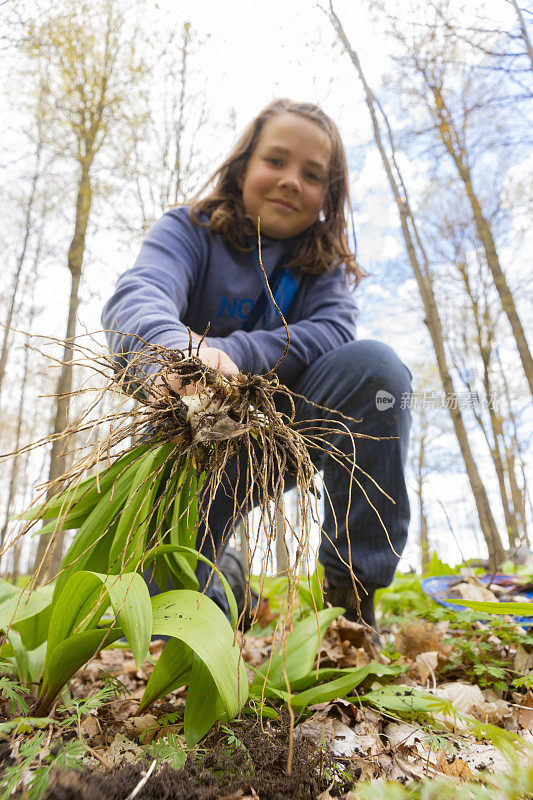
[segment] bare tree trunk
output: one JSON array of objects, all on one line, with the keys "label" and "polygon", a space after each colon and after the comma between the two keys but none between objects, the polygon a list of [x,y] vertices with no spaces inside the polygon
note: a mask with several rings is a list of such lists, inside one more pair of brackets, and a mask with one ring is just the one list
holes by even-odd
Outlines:
[{"label": "bare tree trunk", "polygon": [[[17,492],[20,461],[20,456],[12,457],[6,508],[6,515],[0,533],[0,551],[3,547],[9,525],[10,518],[14,511],[15,500]],[[15,434],[15,442],[14,451],[18,451],[20,447],[24,416],[27,383],[29,371],[29,349],[26,348],[24,356],[24,370],[20,388],[20,401]]]},{"label": "bare tree trunk", "polygon": [[433,95],[436,113],[439,121],[439,131],[443,144],[454,162],[458,173],[464,185],[471,208],[478,235],[483,247],[488,265],[501,301],[502,307],[510,323],[531,393],[533,396],[533,361],[522,324],[517,311],[513,296],[500,263],[490,224],[483,214],[479,200],[474,190],[466,152],[459,135],[452,117],[446,105],[440,87],[434,83],[420,65],[419,70]]},{"label": "bare tree trunk", "polygon": [[[515,414],[513,410],[507,379],[500,356],[499,349],[496,353],[508,411],[508,419],[511,431],[507,440],[503,437],[503,450],[505,454],[506,470],[509,482],[515,517],[520,523],[521,529],[520,540],[529,546],[526,506],[526,501],[528,490],[525,467],[522,451],[518,436],[518,428]],[[520,470],[523,482],[523,489],[519,487],[517,476],[518,467],[516,463],[516,457],[518,457]]]},{"label": "bare tree trunk", "polygon": [[[72,369],[73,349],[72,344],[76,329],[76,319],[79,302],[79,291],[85,246],[87,228],[92,202],[92,190],[90,178],[91,157],[83,161],[77,195],[74,234],[68,253],[68,268],[71,274],[71,286],[66,334],[60,374],[56,388],[57,402],[53,430],[54,439],[52,445],[48,480],[50,484],[48,496],[52,495],[57,488],[57,482],[67,469],[69,458],[66,452],[69,442],[69,438],[60,435],[67,429],[72,385]],[[52,542],[52,533],[40,537],[33,567],[34,571],[40,567],[40,575],[44,578],[57,574],[62,558],[65,532],[60,532]]]},{"label": "bare tree trunk", "polygon": [[182,137],[184,126],[185,102],[185,92],[187,81],[187,64],[189,52],[188,48],[190,41],[190,23],[186,22],[183,27],[182,52],[181,72],[180,81],[179,110],[176,131],[176,150],[174,168],[174,181],[173,202],[177,203],[179,199],[181,191],[182,175]]},{"label": "bare tree trunk", "polygon": [[21,249],[17,260],[9,304],[6,317],[0,356],[0,394],[5,375],[10,341],[10,329],[12,324],[18,296],[18,291],[28,247],[33,228],[33,209],[37,193],[38,182],[41,175],[41,157],[43,142],[39,132],[35,155],[35,166],[31,181],[24,222],[24,231]]},{"label": "bare tree trunk", "polygon": [[[484,417],[473,408],[474,416],[485,438],[496,472],[508,538],[510,547],[515,547],[518,539],[518,525],[516,516],[513,511],[510,493],[507,486],[502,451],[505,447],[503,432],[503,422],[501,414],[496,412],[494,405],[495,392],[493,388],[493,383],[491,371],[491,361],[494,350],[494,323],[490,317],[488,300],[486,296],[484,309],[480,307],[480,302],[473,289],[465,259],[456,264],[467,295],[470,302],[476,330],[475,340],[483,366],[483,387],[489,415],[490,425],[490,433]],[[464,332],[464,352],[469,354],[470,348],[468,332]],[[465,379],[465,383],[471,394],[474,394],[470,380]]]},{"label": "bare tree trunk", "polygon": [[[492,513],[489,500],[474,458],[460,408],[454,400],[456,395],[445,352],[442,324],[436,302],[428,260],[418,233],[413,215],[410,208],[406,188],[395,158],[393,149],[391,160],[386,154],[376,113],[377,101],[366,81],[360,62],[348,39],[330,0],[330,13],[333,24],[359,76],[364,88],[366,101],[371,117],[375,140],[387,175],[388,181],[399,211],[402,231],[409,259],[419,288],[425,311],[425,323],[430,334],[445,395],[451,400],[449,411],[466,469],[477,510],[481,529],[488,549],[489,561],[494,568],[504,561],[504,551]],[[421,254],[422,265],[417,254],[416,244]],[[387,127],[390,135],[390,128],[386,120]],[[396,170],[397,180],[392,169]],[[383,109],[380,109],[386,121]]]},{"label": "bare tree trunk", "polygon": [[430,554],[427,518],[425,512],[425,508],[422,491],[422,486],[420,486],[420,492],[418,493],[419,503],[419,515],[420,537],[420,552],[422,575],[428,572],[430,561]]},{"label": "bare tree trunk", "polygon": [[528,33],[522,13],[520,8],[515,0],[509,0],[514,8],[517,15],[521,32],[521,37],[525,44],[527,53],[529,57],[531,69],[533,70],[533,47],[530,39]]},{"label": "bare tree trunk", "polygon": [[420,440],[417,463],[416,467],[417,493],[419,508],[420,553],[422,574],[426,573],[430,562],[429,543],[427,517],[426,518],[423,493],[425,452],[425,433],[423,430]]}]

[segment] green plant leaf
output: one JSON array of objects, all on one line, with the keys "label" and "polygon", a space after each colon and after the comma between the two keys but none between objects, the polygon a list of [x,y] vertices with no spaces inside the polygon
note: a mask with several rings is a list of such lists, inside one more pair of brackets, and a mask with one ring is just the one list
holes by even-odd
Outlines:
[{"label": "green plant leaf", "polygon": [[49,626],[52,610],[52,604],[50,603],[41,611],[19,622],[15,623],[13,627],[21,636],[24,647],[31,651],[38,647],[47,639]]},{"label": "green plant leaf", "polygon": [[165,645],[156,663],[147,683],[139,708],[139,713],[161,697],[188,683],[192,665],[193,651],[185,642],[179,639],[172,638]]},{"label": "green plant leaf", "polygon": [[20,635],[15,629],[11,629],[8,635],[8,640],[13,650],[13,655],[12,662],[17,671],[19,679],[22,683],[37,683],[41,678],[43,673],[46,655],[46,641],[44,641],[36,647],[30,650],[25,645]]},{"label": "green plant leaf", "polygon": [[27,589],[22,590],[13,586],[14,590],[0,605],[0,629],[5,630],[10,626],[19,623],[32,617],[46,609],[51,604],[54,591],[54,586],[50,584],[49,585],[36,589],[31,592]]},{"label": "green plant leaf", "polygon": [[258,669],[250,688],[250,693],[256,696],[261,695],[266,680],[271,687],[285,689],[286,685],[285,674],[290,683],[304,677],[311,670],[322,639],[328,626],[345,610],[341,608],[328,608],[311,615],[300,621],[294,627],[293,632],[288,634],[285,642],[273,653],[272,658]]},{"label": "green plant leaf", "polygon": [[[156,549],[158,555],[163,555],[174,552],[193,553],[197,559],[208,565],[212,569],[216,572],[221,582],[228,601],[232,626],[236,628],[238,620],[238,610],[236,600],[233,592],[226,578],[220,569],[214,565],[211,561],[197,551],[182,545],[158,545]],[[145,563],[151,563],[154,556],[151,554],[147,559]],[[198,585],[197,579],[196,584]]]},{"label": "green plant leaf", "polygon": [[345,674],[323,684],[310,688],[291,697],[291,706],[296,709],[303,710],[309,705],[325,702],[337,698],[342,698],[360,684],[371,674],[380,676],[385,675],[398,675],[398,668],[393,668],[372,662],[362,667],[348,670]]},{"label": "green plant leaf", "polygon": [[85,511],[80,513],[74,513],[73,511],[63,517],[55,518],[45,524],[37,530],[32,532],[32,537],[40,536],[58,531],[72,529],[78,529],[88,517],[92,509],[90,508]]},{"label": "green plant leaf", "polygon": [[517,616],[529,617],[533,617],[533,603],[525,602],[489,602],[471,601],[452,599],[445,601],[458,605],[463,606],[475,611],[493,614]]},{"label": "green plant leaf", "polygon": [[248,683],[246,670],[230,624],[221,610],[210,598],[189,590],[176,590],[152,597],[153,617],[153,633],[157,635],[167,635],[172,636],[184,642],[194,651],[207,667],[221,696],[224,707],[229,719],[233,718],[247,699],[248,693]]},{"label": "green plant leaf", "polygon": [[148,589],[142,577],[136,573],[127,573],[121,576],[108,576],[104,574],[85,571],[73,573],[54,606],[49,628],[48,647],[50,658],[52,658],[56,647],[70,636],[73,631],[83,630],[96,625],[106,607],[110,604],[117,617],[117,622],[124,631],[139,669],[148,651],[152,624],[152,611]]},{"label": "green plant leaf", "polygon": [[61,593],[54,603],[48,634],[48,655],[51,659],[56,648],[67,639],[74,632],[79,632],[96,625],[105,609],[109,604],[109,597],[103,586],[100,578],[92,572],[79,571],[71,575]]},{"label": "green plant leaf", "polygon": [[116,528],[112,523],[117,516],[127,497],[131,484],[131,476],[129,472],[122,475],[94,507],[92,511],[78,531],[62,561],[60,572],[56,580],[56,586],[54,596],[54,602],[61,592],[71,575],[78,571],[83,570],[88,562],[94,558],[95,550],[101,550],[108,556],[110,547],[109,542],[109,536],[114,537]]},{"label": "green plant leaf", "polygon": [[310,589],[316,605],[316,609],[319,610],[323,609],[324,603],[322,592],[322,587],[323,587],[325,571],[323,565],[317,560],[315,569],[309,581]]},{"label": "green plant leaf", "polygon": [[400,685],[382,687],[360,696],[360,700],[368,702],[383,710],[400,714],[425,713],[431,714],[439,712],[453,716],[458,713],[450,702],[423,691]]},{"label": "green plant leaf", "polygon": [[149,523],[154,513],[155,498],[162,478],[162,467],[176,449],[175,444],[164,444],[144,455],[139,461],[128,497],[120,517],[109,555],[109,565],[108,570],[110,574],[117,574],[127,571],[136,571],[141,563],[145,548]]},{"label": "green plant leaf", "polygon": [[224,703],[208,667],[195,653],[192,660],[192,667],[184,714],[184,728],[187,747],[192,748],[206,734],[217,720],[226,721],[226,715]]},{"label": "green plant leaf", "polygon": [[21,589],[15,586],[11,583],[3,579],[0,579],[0,608],[2,603],[10,597],[16,594],[20,593]]},{"label": "green plant leaf", "polygon": [[104,642],[110,644],[124,635],[120,627],[112,630],[102,629],[87,630],[74,634],[56,646],[52,654],[47,658],[44,676],[36,716],[43,716],[47,714],[60,691],[75,673],[80,668],[95,655]]},{"label": "green plant leaf", "polygon": [[139,670],[148,652],[152,630],[152,607],[148,588],[142,576],[136,573],[127,573],[121,576],[98,575],[107,590],[113,610],[117,616],[117,622],[124,632]]},{"label": "green plant leaf", "polygon": [[401,666],[397,665],[384,665],[374,661],[362,667],[358,668],[345,668],[341,669],[331,668],[320,668],[317,672],[314,668],[304,677],[296,681],[291,681],[291,690],[297,692],[303,691],[328,681],[333,680],[356,673],[360,676],[361,681],[370,675],[375,675],[378,677],[395,677],[402,674],[403,670]]},{"label": "green plant leaf", "polygon": [[20,716],[0,724],[0,735],[9,736],[13,733],[17,734],[22,733],[27,734],[31,733],[34,728],[42,729],[51,725],[55,724],[56,721],[47,717],[41,718]]},{"label": "green plant leaf", "polygon": [[122,477],[121,473],[144,454],[149,449],[151,445],[143,443],[134,448],[116,461],[107,468],[103,469],[97,474],[91,475],[80,481],[78,485],[70,488],[37,507],[30,509],[18,518],[22,519],[54,519],[65,515],[65,521],[71,514],[86,515],[112,487],[117,478]]}]

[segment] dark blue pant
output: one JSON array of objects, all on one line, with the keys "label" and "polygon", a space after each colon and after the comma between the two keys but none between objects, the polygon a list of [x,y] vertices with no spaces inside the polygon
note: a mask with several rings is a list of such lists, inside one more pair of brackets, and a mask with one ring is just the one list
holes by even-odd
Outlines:
[{"label": "dark blue pant", "polygon": [[[350,475],[331,459],[316,452],[312,454],[316,468],[324,470],[324,482],[335,511],[335,516],[327,499],[319,555],[329,582],[340,586],[352,584],[348,563],[352,565],[354,575],[368,589],[386,586],[392,581],[399,558],[391,548],[384,527],[397,554],[401,554],[406,543],[410,512],[404,476],[410,426],[409,397],[411,392],[410,373],[390,347],[377,341],[363,340],[348,343],[325,354],[309,367],[290,389],[315,403],[336,410],[361,422],[345,422],[351,432],[398,438],[377,441],[356,437],[356,462],[395,502],[388,500],[369,479],[356,470],[354,474],[363,487],[352,484],[351,503],[348,509]],[[235,493],[226,487],[219,488],[210,511],[209,526],[214,540],[205,539],[202,550],[208,558],[213,559],[213,540],[219,555],[222,541],[228,538],[227,523],[234,509]],[[296,400],[296,418],[301,421],[323,417],[327,423],[328,415],[300,400]],[[351,454],[354,448],[349,437],[341,434],[328,434],[329,441],[344,453]],[[225,604],[217,581],[206,590],[221,606]],[[201,586],[205,586],[209,569],[201,563],[197,571]],[[237,484],[235,463],[229,463],[227,470],[230,485]],[[363,493],[362,488],[379,513],[383,524]],[[346,511],[348,510],[348,535],[346,528]],[[237,486],[237,502],[242,499]],[[291,488],[290,480],[286,480],[286,487]]]}]

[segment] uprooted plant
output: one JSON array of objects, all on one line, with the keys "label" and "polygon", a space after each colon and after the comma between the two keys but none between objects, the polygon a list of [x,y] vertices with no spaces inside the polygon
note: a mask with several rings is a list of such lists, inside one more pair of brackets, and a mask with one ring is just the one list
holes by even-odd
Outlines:
[{"label": "uprooted plant", "polygon": [[[96,430],[97,445],[81,450],[68,472],[46,490],[46,499],[23,515],[28,522],[18,536],[30,531],[38,519],[45,522],[39,533],[53,533],[50,544],[61,530],[76,530],[54,585],[34,589],[40,570],[26,592],[4,584],[4,602],[0,604],[0,628],[6,632],[2,660],[8,659],[23,681],[42,682],[34,715],[47,715],[65,684],[98,650],[125,636],[138,665],[145,659],[152,634],[172,636],[164,649],[141,702],[142,708],[180,685],[189,684],[185,713],[185,726],[188,743],[197,742],[217,719],[234,717],[248,697],[248,681],[232,627],[215,603],[200,593],[194,570],[201,556],[197,533],[210,537],[208,519],[213,497],[225,479],[228,462],[234,457],[244,500],[236,501],[225,534],[229,538],[237,521],[242,521],[252,557],[257,546],[248,531],[247,510],[258,505],[269,553],[276,531],[272,502],[283,495],[286,473],[294,475],[302,525],[300,531],[290,529],[297,542],[296,555],[291,566],[282,624],[282,640],[289,629],[302,565],[309,556],[310,518],[316,518],[317,492],[310,450],[323,450],[342,465],[357,483],[355,460],[327,444],[328,430],[347,431],[341,418],[302,424],[295,422],[293,394],[273,376],[237,375],[229,380],[203,363],[190,345],[188,354],[147,344],[130,357],[128,371],[117,372],[115,356],[100,354],[78,341],[74,346],[78,362],[106,378],[80,418],[62,434],[65,441]],[[142,573],[148,569],[161,588],[171,584],[173,589],[150,599]],[[220,576],[230,605],[233,628],[237,626],[237,610],[232,592],[216,565],[207,562]],[[109,391],[114,395],[113,410],[100,418],[91,416]],[[172,389],[170,379],[177,376],[183,387],[195,386],[195,394],[185,398]],[[275,402],[280,395],[288,400],[292,413],[280,413]],[[322,625],[317,618],[314,628],[317,648]],[[152,375],[160,375],[161,387],[155,392]],[[87,387],[75,393],[86,399]]]}]

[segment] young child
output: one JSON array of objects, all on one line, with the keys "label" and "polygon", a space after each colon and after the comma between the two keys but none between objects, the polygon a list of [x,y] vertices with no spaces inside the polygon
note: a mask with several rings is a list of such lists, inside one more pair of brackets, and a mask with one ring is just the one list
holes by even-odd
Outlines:
[{"label": "young child", "polygon": [[[374,628],[374,591],[391,582],[408,534],[409,510],[404,473],[410,423],[408,405],[399,401],[410,389],[410,373],[391,348],[381,342],[355,339],[356,307],[347,287],[347,278],[357,285],[363,275],[348,244],[346,214],[349,202],[348,173],[344,148],[336,125],[318,106],[279,98],[268,105],[247,127],[230,154],[211,179],[211,190],[190,207],[173,207],[150,229],[134,267],[122,275],[102,314],[110,348],[118,354],[139,348],[141,340],[174,349],[189,350],[188,325],[198,338],[211,325],[199,353],[203,361],[225,373],[265,374],[278,362],[286,346],[285,327],[266,290],[258,258],[257,223],[261,219],[262,261],[272,292],[288,323],[291,346],[276,370],[281,382],[311,401],[363,421],[345,424],[355,433],[391,437],[380,442],[356,438],[357,462],[364,472],[356,474],[365,492],[353,485],[350,498],[350,476],[331,459],[314,458],[317,469],[323,469],[326,488],[334,509],[326,501],[319,557],[325,569],[327,601],[346,608],[349,620],[359,618],[349,563],[359,584],[361,618]],[[220,547],[235,500],[222,488],[212,504],[209,523],[216,547]],[[296,402],[297,419],[313,419],[326,414],[300,400]],[[330,435],[333,444],[347,454],[353,451],[349,436]],[[202,552],[212,560],[214,547],[207,536]],[[388,500],[363,473],[368,473],[395,502]],[[202,564],[197,574],[204,587],[208,571]],[[238,478],[229,466],[228,473],[235,487]],[[225,600],[214,592],[211,596],[224,607]],[[133,335],[126,338],[112,329]]]}]

